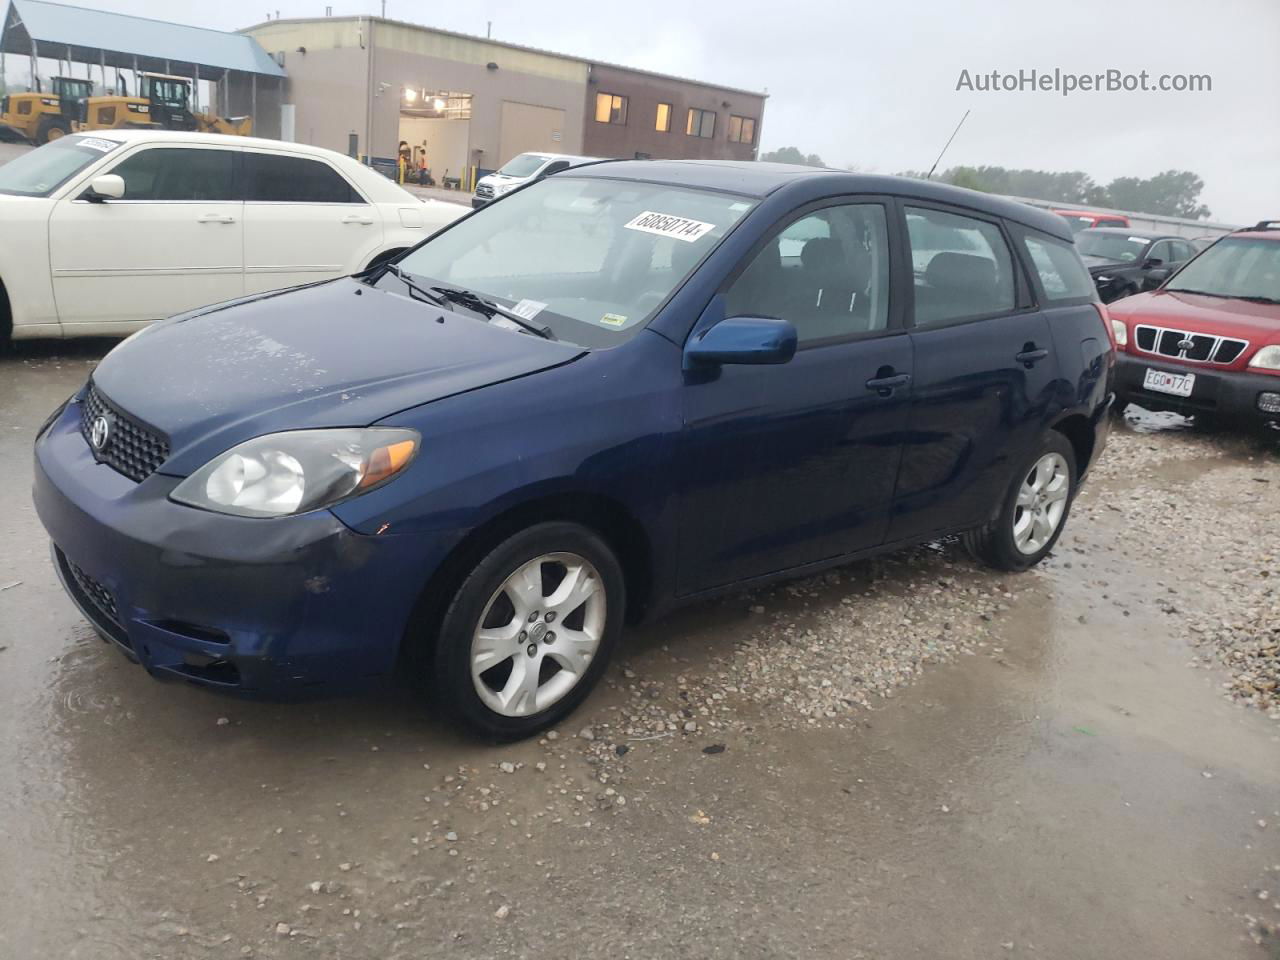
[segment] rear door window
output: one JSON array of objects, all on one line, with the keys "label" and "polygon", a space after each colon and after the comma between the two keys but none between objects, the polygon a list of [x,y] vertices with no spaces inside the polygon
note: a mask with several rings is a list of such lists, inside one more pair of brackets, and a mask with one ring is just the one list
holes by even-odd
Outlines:
[{"label": "rear door window", "polygon": [[124,201],[206,202],[238,200],[235,189],[235,152],[231,150],[153,147],[131,154],[109,171],[121,177],[125,184]]},{"label": "rear door window", "polygon": [[920,326],[937,325],[977,317],[1010,312],[1015,308],[1016,288],[1011,253],[1001,231],[994,223],[948,212],[907,206],[906,216],[912,256],[915,299],[915,325]]},{"label": "rear door window", "polygon": [[1023,234],[1022,243],[1039,278],[1045,299],[1051,302],[1081,298],[1092,298],[1096,292],[1093,281],[1073,246],[1062,241],[1038,234]]},{"label": "rear door window", "polygon": [[329,165],[321,161],[287,155],[247,152],[245,156],[245,169],[247,186],[246,200],[261,202],[328,203],[360,203],[364,202],[347,181]]}]

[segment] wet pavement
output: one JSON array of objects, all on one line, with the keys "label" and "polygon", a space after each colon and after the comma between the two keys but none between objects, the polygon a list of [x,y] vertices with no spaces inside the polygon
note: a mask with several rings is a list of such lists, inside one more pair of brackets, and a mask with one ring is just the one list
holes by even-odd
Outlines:
[{"label": "wet pavement", "polygon": [[1280,512],[1280,461],[1274,439],[1208,436],[1175,417],[1118,424],[1107,459],[1082,496],[1054,558],[1038,571],[1015,577],[978,569],[950,544],[908,552],[800,582],[695,607],[630,633],[605,685],[550,739],[499,748],[462,739],[403,694],[286,706],[245,702],[151,679],[98,639],[61,593],[29,495],[31,438],[46,414],[85,379],[107,342],[21,345],[0,367],[0,958],[354,957],[464,957],[1217,958],[1280,957],[1271,929],[1280,914],[1280,723],[1230,690],[1234,655],[1211,644],[1236,609],[1273,610],[1274,519]]}]

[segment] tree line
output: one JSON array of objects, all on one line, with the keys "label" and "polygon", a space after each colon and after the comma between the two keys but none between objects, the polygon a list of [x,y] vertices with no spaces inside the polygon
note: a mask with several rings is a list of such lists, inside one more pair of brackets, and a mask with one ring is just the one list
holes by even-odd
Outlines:
[{"label": "tree line", "polygon": [[[1082,171],[1058,172],[984,165],[951,167],[933,177],[938,181],[983,192],[1056,202],[1120,209],[1190,219],[1207,219],[1212,213],[1199,199],[1205,182],[1192,171],[1167,170],[1150,177],[1118,177],[1103,185]],[[815,166],[826,166],[817,154],[804,154],[796,147],[784,147],[761,155],[760,160]],[[897,175],[923,179],[925,172],[908,170]]]}]

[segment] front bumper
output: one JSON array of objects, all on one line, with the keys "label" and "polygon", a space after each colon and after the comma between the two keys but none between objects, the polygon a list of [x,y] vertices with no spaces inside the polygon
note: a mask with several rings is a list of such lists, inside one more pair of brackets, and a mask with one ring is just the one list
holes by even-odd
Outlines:
[{"label": "front bumper", "polygon": [[393,671],[409,618],[425,582],[448,548],[447,542],[399,535],[367,536],[354,532],[327,510],[279,519],[238,518],[181,506],[167,498],[180,479],[154,473],[138,484],[94,460],[78,428],[79,406],[73,402],[37,440],[33,496],[38,514],[53,542],[54,563],[69,595],[96,629],[157,677],[177,678],[238,693],[284,698],[316,687],[328,693],[355,690]]},{"label": "front bumper", "polygon": [[[1158,358],[1119,352],[1117,356],[1117,393],[1125,400],[1153,410],[1166,410],[1192,415],[1197,413],[1208,414],[1238,421],[1262,424],[1280,419],[1280,414],[1259,409],[1259,398],[1265,393],[1280,395],[1280,376],[1240,371],[1229,371],[1204,365],[1168,363]],[[1148,390],[1143,385],[1145,372],[1150,369],[1177,374],[1195,374],[1196,379],[1190,397],[1179,397]]]}]

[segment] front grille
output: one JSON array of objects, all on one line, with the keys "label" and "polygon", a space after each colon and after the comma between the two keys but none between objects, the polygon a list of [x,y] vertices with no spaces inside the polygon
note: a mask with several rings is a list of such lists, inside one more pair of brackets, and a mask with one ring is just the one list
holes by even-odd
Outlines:
[{"label": "front grille", "polygon": [[490,198],[493,196],[493,187],[488,184],[479,184],[476,188],[475,192],[477,197]]},{"label": "front grille", "polygon": [[113,624],[120,625],[115,601],[109,590],[98,581],[87,574],[73,562],[68,559],[67,564],[79,588],[92,602],[97,609],[110,619]]},{"label": "front grille", "polygon": [[[157,470],[169,456],[169,444],[163,436],[131,418],[113,404],[91,382],[81,402],[81,431],[98,459],[136,482],[140,482]],[[100,449],[94,446],[93,439],[94,424],[100,419],[107,421],[106,440]]]},{"label": "front grille", "polygon": [[1135,343],[1139,351],[1197,363],[1231,364],[1249,347],[1247,341],[1182,330],[1144,325],[1138,325],[1135,330]]}]

